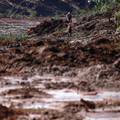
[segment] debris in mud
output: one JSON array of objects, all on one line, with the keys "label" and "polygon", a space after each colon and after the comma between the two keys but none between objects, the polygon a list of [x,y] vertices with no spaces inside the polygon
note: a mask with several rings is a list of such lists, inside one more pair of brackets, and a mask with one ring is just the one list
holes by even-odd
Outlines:
[{"label": "debris in mud", "polygon": [[28,35],[34,34],[39,35],[48,34],[54,32],[63,28],[65,28],[66,24],[66,22],[62,19],[56,19],[58,20],[54,19],[50,19],[52,20],[46,20],[41,23],[35,27],[29,29],[28,31]]},{"label": "debris in mud", "polygon": [[78,113],[84,110],[86,112],[90,112],[88,111],[93,110],[94,111],[96,107],[95,108],[95,103],[91,101],[86,101],[88,100],[81,99],[78,103],[77,101],[75,102],[71,102],[67,103],[64,107],[65,112],[69,113],[67,112],[74,113]]},{"label": "debris in mud", "polygon": [[75,88],[75,86],[73,82],[57,82],[59,83],[55,82],[53,83],[45,83],[46,90],[47,89],[60,89],[67,88],[72,89],[70,88]]},{"label": "debris in mud", "polygon": [[10,108],[8,108],[2,105],[0,105],[0,118],[1,120],[6,119],[15,115],[16,114],[15,111]]},{"label": "debris in mud", "polygon": [[86,111],[89,111],[89,109],[95,109],[96,107],[94,102],[85,100],[83,99],[81,99],[81,103],[85,106]]},{"label": "debris in mud", "polygon": [[64,111],[67,113],[76,113],[81,112],[81,111],[86,109],[84,103],[83,105],[80,101],[78,102],[71,102],[67,103],[64,107]]},{"label": "debris in mud", "polygon": [[41,91],[36,88],[28,87],[29,88],[25,87],[24,87],[20,89],[10,90],[9,91],[4,93],[4,95],[14,95],[12,96],[16,95],[20,95],[20,98],[25,99],[30,99],[31,97],[31,99],[35,97],[43,98],[43,97],[47,98],[52,96],[43,91]]},{"label": "debris in mud", "polygon": [[47,120],[45,119],[52,120],[57,119],[57,120],[61,119],[62,120],[83,120],[83,119],[82,115],[78,115],[74,112],[70,112],[72,113],[68,112],[67,114],[67,111],[63,111],[61,112],[53,110],[47,110],[43,112],[41,118],[43,118],[43,120]]}]

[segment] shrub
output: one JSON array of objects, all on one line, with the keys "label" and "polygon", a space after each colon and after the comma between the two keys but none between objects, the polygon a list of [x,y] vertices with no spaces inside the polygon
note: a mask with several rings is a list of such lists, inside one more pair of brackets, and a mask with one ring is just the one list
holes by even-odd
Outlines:
[{"label": "shrub", "polygon": [[100,11],[103,12],[108,12],[112,10],[112,6],[110,5],[105,4],[101,7]]},{"label": "shrub", "polygon": [[119,11],[115,13],[115,19],[117,27],[118,29],[120,26],[120,11]]}]

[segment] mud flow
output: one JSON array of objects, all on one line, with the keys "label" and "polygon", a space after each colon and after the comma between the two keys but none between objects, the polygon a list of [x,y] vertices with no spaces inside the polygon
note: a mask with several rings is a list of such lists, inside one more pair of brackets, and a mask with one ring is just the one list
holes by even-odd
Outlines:
[{"label": "mud flow", "polygon": [[[46,88],[46,83],[52,84],[55,83],[61,84],[64,79],[64,85],[66,82],[66,84],[72,81],[72,78],[68,77],[64,77],[49,75],[45,74],[47,75],[43,76],[37,75],[29,77],[25,79],[22,77],[12,76],[1,77],[0,86],[1,86],[0,91],[0,96],[1,96],[0,100],[0,104],[9,108],[13,109],[17,111],[18,110],[24,111],[24,113],[20,113],[24,115],[18,115],[22,118],[26,117],[26,119],[34,119],[32,118],[40,119],[45,117],[44,112],[45,111],[49,112],[53,110],[56,111],[56,114],[60,113],[61,114],[69,112],[69,114],[73,114],[77,117],[78,115],[84,118],[83,120],[113,120],[120,119],[119,110],[120,112],[120,92],[110,91],[105,91],[99,90],[101,91],[84,92],[77,89],[69,89],[65,88],[59,89],[59,87],[56,89],[52,88]],[[59,119],[63,117],[63,118],[66,117],[61,115],[61,117],[57,116]],[[28,115],[23,114],[28,113],[29,113],[29,118]],[[49,114],[53,114],[52,112]],[[55,81],[58,80],[60,81]]]},{"label": "mud flow", "polygon": [[73,30],[72,36],[68,37],[66,30],[67,22],[63,19],[49,19],[40,21],[38,20],[9,20],[4,18],[0,20],[0,34],[5,34],[11,32],[15,34],[28,33],[29,38],[26,40],[21,40],[19,46],[16,41],[0,41],[0,120],[120,120],[120,52],[120,35],[115,32],[115,24],[113,20],[110,24],[107,18],[102,15],[98,15],[91,16],[87,16],[79,19],[75,19],[75,24]]}]

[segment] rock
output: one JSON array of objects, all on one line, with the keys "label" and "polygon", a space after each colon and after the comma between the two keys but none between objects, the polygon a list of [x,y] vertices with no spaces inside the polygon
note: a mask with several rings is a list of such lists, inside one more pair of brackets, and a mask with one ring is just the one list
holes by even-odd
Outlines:
[{"label": "rock", "polygon": [[10,117],[14,115],[14,111],[13,110],[6,107],[2,105],[0,105],[0,119],[2,120],[6,118]]},{"label": "rock", "polygon": [[86,101],[88,100],[81,99],[81,103],[85,105],[86,111],[89,111],[89,109],[95,109],[96,107],[95,103],[91,101]]}]

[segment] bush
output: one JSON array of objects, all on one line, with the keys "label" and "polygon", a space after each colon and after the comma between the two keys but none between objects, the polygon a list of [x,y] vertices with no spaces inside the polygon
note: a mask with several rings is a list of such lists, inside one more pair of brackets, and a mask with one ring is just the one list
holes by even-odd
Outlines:
[{"label": "bush", "polygon": [[110,12],[112,10],[112,6],[110,5],[105,4],[101,7],[100,11],[103,12]]},{"label": "bush", "polygon": [[117,29],[120,28],[120,11],[119,11],[115,13],[115,18]]}]

